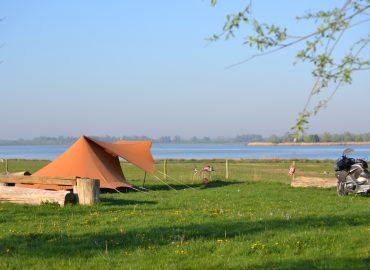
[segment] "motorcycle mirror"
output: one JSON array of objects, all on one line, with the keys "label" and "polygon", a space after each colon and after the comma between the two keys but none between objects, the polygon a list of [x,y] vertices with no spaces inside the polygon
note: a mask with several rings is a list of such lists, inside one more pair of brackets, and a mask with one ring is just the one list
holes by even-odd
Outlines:
[{"label": "motorcycle mirror", "polygon": [[343,152],[343,156],[347,156],[351,154],[353,151],[354,153],[354,149],[350,148],[346,148]]}]

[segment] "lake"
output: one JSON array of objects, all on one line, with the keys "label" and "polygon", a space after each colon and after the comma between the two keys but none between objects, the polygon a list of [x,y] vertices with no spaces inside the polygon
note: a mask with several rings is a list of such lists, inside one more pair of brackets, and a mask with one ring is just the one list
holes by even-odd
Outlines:
[{"label": "lake", "polygon": [[[370,157],[370,146],[349,145],[347,146],[260,146],[232,145],[210,144],[153,144],[152,151],[154,159],[181,159],[269,159],[273,158],[282,159],[335,159],[339,158],[343,150],[350,147],[354,149],[353,157],[367,159]],[[40,159],[53,160],[67,149],[69,145],[58,145],[36,146],[0,146],[0,158],[15,159]]]}]

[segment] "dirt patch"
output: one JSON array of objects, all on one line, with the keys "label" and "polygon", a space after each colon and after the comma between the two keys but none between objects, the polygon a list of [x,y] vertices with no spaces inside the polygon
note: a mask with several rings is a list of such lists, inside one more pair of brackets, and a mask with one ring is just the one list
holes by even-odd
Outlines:
[{"label": "dirt patch", "polygon": [[335,187],[336,185],[336,178],[329,178],[309,177],[296,177],[293,181],[292,179],[291,186],[294,187],[317,187],[326,188]]}]

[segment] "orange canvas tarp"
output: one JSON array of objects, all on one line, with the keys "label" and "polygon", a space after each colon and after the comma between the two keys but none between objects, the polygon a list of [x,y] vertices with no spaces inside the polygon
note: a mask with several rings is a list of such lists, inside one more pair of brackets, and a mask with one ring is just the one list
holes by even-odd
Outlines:
[{"label": "orange canvas tarp", "polygon": [[[85,136],[81,136],[76,142],[61,155],[43,168],[32,175],[38,176],[63,177],[75,177],[95,179],[100,180],[100,188],[116,189],[120,187],[132,187],[127,183],[121,168],[119,158],[120,157],[149,173],[153,173],[155,169],[154,162],[150,149],[151,147],[151,141],[119,141],[115,143],[109,143],[89,138]],[[20,185],[34,188],[55,189],[69,189],[72,187],[66,186],[44,185]]]}]

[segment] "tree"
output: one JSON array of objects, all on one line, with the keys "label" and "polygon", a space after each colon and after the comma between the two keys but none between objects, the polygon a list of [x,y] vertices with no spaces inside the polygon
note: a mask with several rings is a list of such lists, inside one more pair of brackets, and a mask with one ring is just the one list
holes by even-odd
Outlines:
[{"label": "tree", "polygon": [[325,133],[321,135],[321,137],[320,141],[327,142],[331,142],[332,140],[332,135],[330,133],[326,132]]},{"label": "tree", "polygon": [[170,136],[161,136],[158,140],[157,139],[158,143],[162,143],[166,144],[167,143],[171,143],[172,141]]},{"label": "tree", "polygon": [[173,143],[183,143],[183,139],[179,136],[174,136],[172,140]]},{"label": "tree", "polygon": [[[248,31],[244,38],[244,44],[256,49],[257,53],[233,65],[239,65],[247,62],[256,57],[267,55],[297,45],[303,45],[296,53],[297,61],[309,62],[313,64],[312,74],[314,78],[314,83],[309,93],[306,103],[292,128],[296,139],[304,133],[310,117],[317,114],[321,109],[325,108],[341,86],[352,83],[353,72],[370,69],[370,61],[368,47],[370,36],[369,31],[365,32],[361,38],[353,41],[345,51],[338,56],[336,51],[338,44],[343,43],[343,35],[364,24],[370,24],[370,0],[341,0],[342,5],[327,11],[321,10],[314,12],[308,12],[302,16],[298,16],[297,20],[306,20],[313,22],[312,31],[303,35],[293,35],[289,33],[287,28],[273,24],[263,23],[252,15],[252,0],[247,4],[244,9],[234,14],[227,15],[222,32],[209,38],[210,41],[216,41],[222,38],[226,40],[235,36],[241,25],[245,25]],[[330,90],[328,98],[322,98],[317,104],[311,104],[313,96],[317,95],[321,97],[322,92]],[[217,4],[217,0],[210,0],[213,7]]]},{"label": "tree", "polygon": [[276,135],[275,134],[271,135],[267,140],[270,142],[275,143],[280,143],[281,141],[281,139]]},{"label": "tree", "polygon": [[303,142],[314,143],[319,142],[320,140],[319,136],[316,134],[305,134],[307,135],[303,135]]}]

